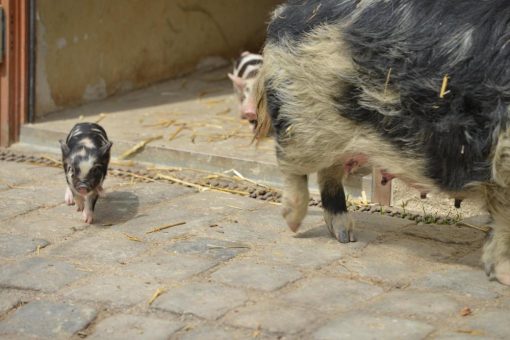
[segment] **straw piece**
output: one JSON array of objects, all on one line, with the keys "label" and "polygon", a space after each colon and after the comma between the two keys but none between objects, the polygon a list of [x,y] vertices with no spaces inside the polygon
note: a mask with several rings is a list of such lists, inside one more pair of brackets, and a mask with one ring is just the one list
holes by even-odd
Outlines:
[{"label": "straw piece", "polygon": [[226,100],[224,98],[222,99],[214,99],[208,100],[204,102],[206,105],[210,105],[210,106],[222,103]]},{"label": "straw piece", "polygon": [[142,240],[134,236],[130,235],[126,233],[123,233],[129,240],[137,242],[142,242]]},{"label": "straw piece", "polygon": [[388,71],[385,84],[384,89],[383,96],[385,97],[387,92],[387,88],[389,83],[392,70],[391,66]]},{"label": "straw piece", "polygon": [[180,222],[172,224],[162,226],[158,227],[155,228],[145,233],[148,234],[158,232],[166,229],[181,225],[186,224],[186,222],[182,221],[184,222]]},{"label": "straw piece", "polygon": [[174,140],[178,135],[180,132],[187,128],[185,124],[183,125],[182,125],[178,128],[177,129],[168,139],[170,141]]},{"label": "straw piece", "polygon": [[459,329],[455,331],[458,333],[460,333],[467,334],[475,336],[482,336],[486,334],[483,331],[474,329],[475,330],[467,330]]},{"label": "straw piece", "polygon": [[157,123],[151,124],[147,124],[141,126],[145,127],[159,127],[166,128],[176,123],[176,121],[175,119],[172,119],[168,120],[161,120]]},{"label": "straw piece", "polygon": [[220,111],[214,114],[216,115],[220,115],[229,114],[227,113],[231,112],[231,108],[227,108],[227,109]]},{"label": "straw piece", "polygon": [[164,175],[160,173],[159,172],[156,176],[156,178],[160,178],[168,180],[176,183],[181,184],[195,188],[196,188],[200,191],[204,191],[208,189],[207,188],[201,185],[197,185],[197,184],[181,180],[172,176],[166,175]]},{"label": "straw piece", "polygon": [[99,117],[95,122],[96,124],[100,122],[105,118],[106,118],[106,114],[105,113],[101,113],[99,116]]},{"label": "straw piece", "polygon": [[490,227],[486,226],[478,226],[462,221],[460,221],[455,225],[459,226],[463,226],[481,231],[485,233],[489,233],[491,229]]},{"label": "straw piece", "polygon": [[125,152],[120,156],[119,155],[118,159],[122,160],[129,157],[134,154],[136,153],[143,148],[149,143],[156,140],[163,138],[162,134],[157,136],[151,137],[144,140],[140,142]]},{"label": "straw piece", "polygon": [[149,306],[150,305],[162,294],[166,291],[164,288],[157,288],[157,289],[148,302]]},{"label": "straw piece", "polygon": [[210,249],[250,249],[250,246],[239,243],[233,243],[233,244],[225,246],[211,244],[207,244],[207,247]]},{"label": "straw piece", "polygon": [[443,79],[443,80],[439,96],[440,98],[444,98],[444,96],[445,96],[448,83],[448,79],[449,79],[448,75],[446,74]]}]

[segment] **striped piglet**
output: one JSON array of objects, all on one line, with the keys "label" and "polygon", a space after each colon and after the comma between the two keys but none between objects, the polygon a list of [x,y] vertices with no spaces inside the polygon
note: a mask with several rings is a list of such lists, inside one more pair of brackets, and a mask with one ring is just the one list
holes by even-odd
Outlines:
[{"label": "striped piglet", "polygon": [[256,106],[254,89],[260,67],[261,68],[263,60],[261,55],[255,54],[248,52],[243,52],[238,60],[236,61],[233,69],[233,73],[228,74],[229,78],[232,80],[236,94],[239,100],[241,117],[242,119],[246,119],[255,126],[257,122]]}]

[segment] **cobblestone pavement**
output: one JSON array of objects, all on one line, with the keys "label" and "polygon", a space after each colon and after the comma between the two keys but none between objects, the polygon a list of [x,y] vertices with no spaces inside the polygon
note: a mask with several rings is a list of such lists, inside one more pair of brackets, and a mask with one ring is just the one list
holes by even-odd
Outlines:
[{"label": "cobblestone pavement", "polygon": [[[510,337],[510,288],[488,281],[478,263],[484,232],[471,228],[443,225],[417,225],[410,221],[376,214],[356,212],[358,242],[343,246],[329,237],[319,209],[311,208],[302,231],[296,235],[287,230],[276,204],[220,192],[201,192],[182,186],[163,183],[134,183],[111,177],[106,182],[108,196],[97,203],[97,224],[88,227],[80,221],[81,215],[63,203],[65,183],[61,169],[0,161],[0,338],[13,339],[41,338],[142,339],[344,339],[493,339]],[[150,233],[155,228],[180,222],[184,224]]]}]

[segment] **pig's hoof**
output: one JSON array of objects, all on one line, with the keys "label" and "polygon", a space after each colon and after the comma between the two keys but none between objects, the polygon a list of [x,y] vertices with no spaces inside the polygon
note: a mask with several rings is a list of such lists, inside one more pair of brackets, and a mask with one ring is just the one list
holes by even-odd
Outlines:
[{"label": "pig's hoof", "polygon": [[82,214],[83,221],[88,224],[92,224],[93,220],[93,212],[84,210]]},{"label": "pig's hoof", "polygon": [[98,196],[101,198],[105,198],[106,196],[106,194],[103,188],[101,187],[103,186],[99,186],[97,190]]},{"label": "pig's hoof", "polygon": [[288,223],[288,227],[292,230],[291,231],[295,232],[299,229],[300,225],[299,223],[294,223],[290,222],[292,223]]},{"label": "pig's hoof", "polygon": [[286,221],[288,226],[293,232],[297,232],[305,215],[306,215],[306,208],[304,209],[299,209],[287,207],[284,207],[282,211],[282,215]]},{"label": "pig's hoof", "polygon": [[336,214],[325,211],[324,214],[324,218],[329,231],[331,235],[335,238],[341,243],[347,243],[356,241],[353,230],[354,224],[348,213]]},{"label": "pig's hoof", "polygon": [[68,188],[67,187],[65,194],[65,203],[70,206],[75,204],[75,203],[72,191]]},{"label": "pig's hoof", "polygon": [[298,198],[292,200],[288,199],[284,199],[283,209],[282,210],[282,215],[286,221],[288,226],[293,232],[297,232],[302,222],[306,215],[307,211],[307,200]]},{"label": "pig's hoof", "polygon": [[510,256],[508,256],[510,252],[508,240],[506,237],[502,237],[498,232],[491,231],[484,247],[482,259],[485,269],[485,271],[491,280],[496,280],[502,284],[510,286]]}]

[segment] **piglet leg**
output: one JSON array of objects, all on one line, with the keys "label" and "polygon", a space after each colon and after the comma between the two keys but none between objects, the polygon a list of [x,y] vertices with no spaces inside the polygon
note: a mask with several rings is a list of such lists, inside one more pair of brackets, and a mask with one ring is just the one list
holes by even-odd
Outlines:
[{"label": "piglet leg", "polygon": [[91,193],[85,197],[84,208],[82,216],[83,217],[83,221],[88,224],[92,224],[92,223],[94,219],[94,210],[98,197],[98,193],[94,192]]},{"label": "piglet leg", "polygon": [[65,203],[70,206],[75,204],[75,203],[72,191],[71,190],[68,186],[66,189],[65,196]]},{"label": "piglet leg", "polygon": [[80,195],[75,195],[74,198],[75,203],[76,201],[77,211],[79,211],[79,212],[84,210],[84,197]]}]

